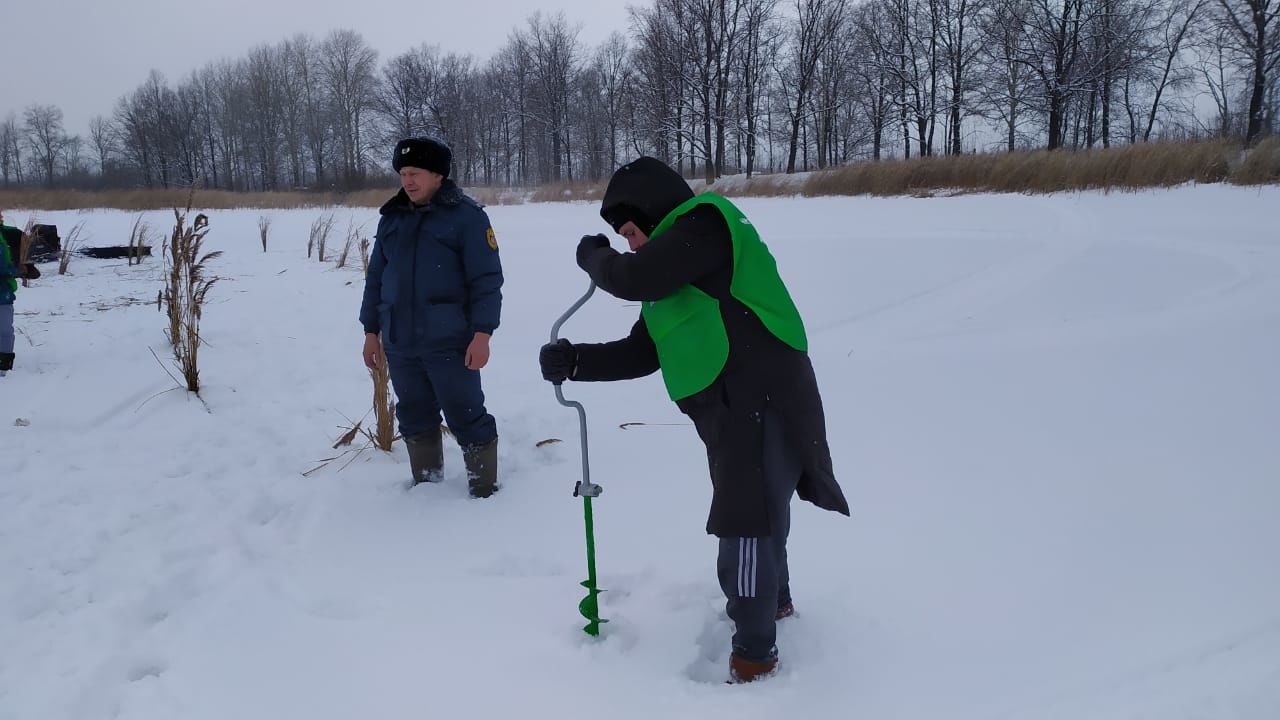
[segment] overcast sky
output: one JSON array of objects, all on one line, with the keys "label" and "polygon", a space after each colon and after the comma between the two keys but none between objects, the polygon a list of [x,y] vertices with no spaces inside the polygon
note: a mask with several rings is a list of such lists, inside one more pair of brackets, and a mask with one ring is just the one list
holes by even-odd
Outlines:
[{"label": "overcast sky", "polygon": [[307,33],[319,39],[333,29],[354,29],[379,52],[379,62],[424,43],[486,59],[503,45],[514,27],[523,26],[537,9],[549,14],[563,10],[570,22],[581,26],[580,41],[591,48],[601,44],[613,30],[627,31],[627,0],[340,0],[213,0],[205,2],[177,2],[170,0],[3,0],[0,28],[0,119],[16,113],[20,123],[22,110],[32,104],[53,104],[63,109],[66,132],[87,137],[89,119],[95,115],[110,115],[118,98],[139,86],[153,68],[174,83],[210,61],[241,58],[255,45],[276,43],[297,33]]}]

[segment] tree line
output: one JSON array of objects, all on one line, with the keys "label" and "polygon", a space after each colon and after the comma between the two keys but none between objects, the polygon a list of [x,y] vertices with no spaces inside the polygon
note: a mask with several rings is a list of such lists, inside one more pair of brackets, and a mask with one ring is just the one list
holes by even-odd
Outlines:
[{"label": "tree line", "polygon": [[1093,148],[1165,138],[1224,136],[1251,142],[1273,131],[1280,102],[1280,0],[866,0],[654,0],[631,10],[628,30],[589,48],[565,16],[536,14],[511,32],[505,45],[487,60],[423,45],[384,59],[354,30],[335,30],[320,40],[303,34],[207,65],[174,83],[155,70],[108,113],[91,119],[87,137],[67,134],[58,106],[32,105],[0,122],[0,176],[5,186],[166,187],[189,185],[251,191],[298,189],[351,190],[389,181],[389,149],[400,136],[438,134],[454,147],[455,173],[467,184],[522,185],[598,180],[636,154],[656,154],[689,175],[714,179],[724,174],[808,170],[862,160],[1037,148]]}]

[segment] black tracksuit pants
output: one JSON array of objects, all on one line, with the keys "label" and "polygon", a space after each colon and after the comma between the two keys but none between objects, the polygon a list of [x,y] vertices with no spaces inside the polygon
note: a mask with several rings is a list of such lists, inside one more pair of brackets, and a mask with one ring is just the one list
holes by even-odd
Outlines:
[{"label": "black tracksuit pants", "polygon": [[733,653],[739,657],[756,662],[769,662],[777,657],[775,620],[778,609],[791,601],[786,546],[790,523],[790,501],[803,471],[798,453],[788,445],[781,422],[775,412],[765,411],[763,423],[763,468],[772,535],[756,538],[720,537],[717,570],[720,583],[727,600],[726,611],[736,626],[732,641]]}]

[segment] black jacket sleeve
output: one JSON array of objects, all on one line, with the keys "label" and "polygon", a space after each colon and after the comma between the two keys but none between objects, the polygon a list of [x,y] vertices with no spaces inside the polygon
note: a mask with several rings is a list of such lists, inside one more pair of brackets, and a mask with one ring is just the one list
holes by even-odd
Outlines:
[{"label": "black jacket sleeve", "polygon": [[642,317],[634,325],[630,334],[626,337],[612,342],[597,344],[574,344],[577,351],[577,364],[572,381],[612,381],[638,378],[651,374],[660,368],[656,348]]},{"label": "black jacket sleeve", "polygon": [[597,286],[612,295],[625,300],[646,301],[658,300],[670,295],[680,288],[732,265],[732,245],[726,224],[720,212],[713,207],[700,207],[683,216],[657,238],[653,239],[634,252],[624,254],[607,247],[595,251],[585,259],[583,266]]}]

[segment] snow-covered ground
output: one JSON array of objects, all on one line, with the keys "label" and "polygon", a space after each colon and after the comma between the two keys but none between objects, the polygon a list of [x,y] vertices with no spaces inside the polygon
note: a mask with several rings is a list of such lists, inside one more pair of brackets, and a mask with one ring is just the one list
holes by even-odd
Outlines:
[{"label": "snow-covered ground", "polygon": [[[1280,190],[1207,186],[1137,194],[876,199],[750,199],[741,202],[772,248],[808,325],[838,472],[854,510],[851,520],[795,502],[790,556],[798,616],[780,625],[781,673],[757,686],[724,686],[730,629],[714,574],[715,541],[702,533],[710,491],[702,445],[653,377],[629,383],[565,386],[588,407],[593,479],[606,488],[595,508],[605,636],[588,639],[576,610],[585,569],[575,413],[557,405],[535,362],[552,322],[587,286],[572,257],[579,235],[606,230],[591,204],[490,207],[506,270],[504,317],[484,383],[500,427],[503,492],[489,501],[468,500],[457,446],[447,445],[448,481],[407,491],[405,452],[350,454],[314,473],[347,422],[365,415],[372,388],[360,361],[360,271],[306,259],[306,232],[319,211],[276,211],[268,253],[256,237],[259,211],[211,212],[210,248],[225,250],[204,322],[203,403],[178,390],[151,352],[169,364],[157,297],[160,258],[137,267],[77,257],[65,277],[54,268],[18,296],[18,367],[0,383],[0,720],[508,717],[1275,720],[1280,710]],[[564,327],[571,340],[608,340],[627,331],[637,307],[599,295]],[[39,215],[65,232],[81,220],[90,245],[125,242],[133,214],[99,211]],[[352,219],[372,233],[375,211],[337,209],[336,234]],[[164,232],[173,214],[147,215]]]}]

